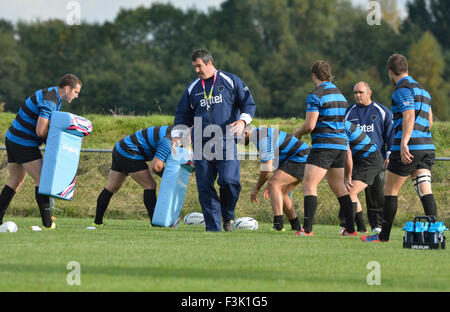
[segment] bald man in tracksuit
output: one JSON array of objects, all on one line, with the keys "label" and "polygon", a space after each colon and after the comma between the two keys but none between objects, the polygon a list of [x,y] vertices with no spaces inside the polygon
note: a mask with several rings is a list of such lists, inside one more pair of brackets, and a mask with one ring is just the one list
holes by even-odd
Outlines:
[{"label": "bald man in tracksuit", "polygon": [[[178,104],[172,134],[172,149],[180,144],[180,139],[183,135],[183,128],[193,127],[192,132],[192,139],[194,150],[194,160],[196,179],[199,199],[205,219],[206,231],[222,231],[222,220],[225,231],[232,231],[235,207],[241,190],[240,177],[240,164],[237,156],[236,137],[241,135],[246,125],[251,122],[255,112],[255,104],[250,91],[240,78],[230,73],[224,72],[214,67],[211,53],[206,50],[197,50],[192,55],[192,64],[198,76],[196,80],[190,83],[184,92]],[[220,194],[218,196],[214,186],[217,174]]]}]

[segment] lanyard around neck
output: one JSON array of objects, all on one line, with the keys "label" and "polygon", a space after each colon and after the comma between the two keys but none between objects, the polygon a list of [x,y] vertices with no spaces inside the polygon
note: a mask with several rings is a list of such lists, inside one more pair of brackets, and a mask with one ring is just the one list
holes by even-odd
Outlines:
[{"label": "lanyard around neck", "polygon": [[206,101],[212,97],[213,91],[214,86],[216,81],[217,75],[217,70],[214,71],[213,81],[209,94],[209,96],[206,95],[205,80],[203,79],[201,80],[203,88],[204,97],[205,101]]}]

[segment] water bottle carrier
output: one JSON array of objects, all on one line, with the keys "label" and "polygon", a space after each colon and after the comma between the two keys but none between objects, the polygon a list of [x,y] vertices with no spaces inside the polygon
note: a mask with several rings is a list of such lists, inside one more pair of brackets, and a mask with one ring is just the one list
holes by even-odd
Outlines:
[{"label": "water bottle carrier", "polygon": [[[414,218],[413,222],[407,222],[403,228],[405,231],[405,235],[403,239],[403,248],[418,249],[424,250],[433,249],[445,249],[446,238],[443,231],[448,230],[442,222],[437,222],[436,217],[432,216],[418,216]],[[419,222],[423,220],[425,223]]]}]

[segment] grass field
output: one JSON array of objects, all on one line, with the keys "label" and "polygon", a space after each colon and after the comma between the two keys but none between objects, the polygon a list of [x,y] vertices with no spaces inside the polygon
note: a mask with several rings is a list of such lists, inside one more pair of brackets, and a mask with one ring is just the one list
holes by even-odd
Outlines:
[{"label": "grass field", "polygon": [[[0,233],[2,252],[0,258],[0,292],[11,291],[59,291],[68,292],[105,291],[198,292],[297,292],[308,291],[381,292],[400,291],[429,292],[450,290],[450,266],[448,250],[411,250],[402,248],[403,231],[399,228],[394,229],[389,243],[378,243],[364,244],[356,237],[338,237],[338,226],[315,225],[315,237],[294,237],[292,231],[281,233],[270,232],[271,224],[261,224],[258,231],[240,231],[215,233],[205,232],[203,227],[182,225],[175,229],[150,227],[145,220],[105,220],[106,227],[95,230],[85,230],[91,223],[93,219],[60,218],[56,219],[57,229],[50,231],[32,232],[30,226],[42,224],[39,218],[8,217],[5,221],[14,221],[19,227],[18,233]],[[67,278],[74,270],[66,267],[70,261],[77,261],[80,266],[80,285],[68,285]],[[371,260],[380,264],[380,285],[368,285],[367,278],[374,268],[366,268]]]}]

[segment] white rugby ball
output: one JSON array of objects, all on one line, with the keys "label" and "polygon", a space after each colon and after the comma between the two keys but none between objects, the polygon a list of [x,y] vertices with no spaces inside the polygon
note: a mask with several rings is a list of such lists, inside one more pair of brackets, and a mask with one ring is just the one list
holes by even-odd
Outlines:
[{"label": "white rugby ball", "polygon": [[235,229],[250,230],[257,230],[258,228],[258,222],[254,219],[250,217],[242,217],[240,218],[239,218],[234,221],[234,225]]},{"label": "white rugby ball", "polygon": [[15,223],[11,221],[8,221],[0,225],[0,232],[17,232],[18,228],[16,224]]},{"label": "white rugby ball", "polygon": [[202,213],[197,212],[193,212],[186,215],[183,220],[184,224],[189,225],[205,225],[204,217]]}]

